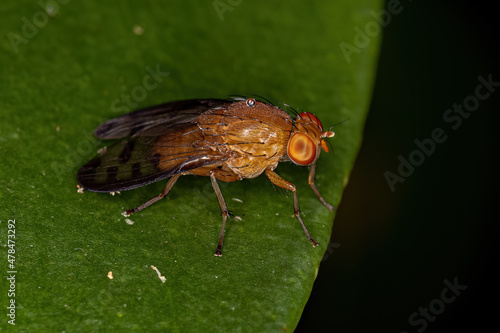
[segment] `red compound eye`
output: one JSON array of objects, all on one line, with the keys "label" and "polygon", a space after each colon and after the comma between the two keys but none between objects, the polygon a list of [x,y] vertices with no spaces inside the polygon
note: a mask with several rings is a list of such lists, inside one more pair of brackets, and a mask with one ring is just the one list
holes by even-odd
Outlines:
[{"label": "red compound eye", "polygon": [[316,146],[312,140],[305,134],[301,133],[295,133],[291,138],[288,147],[288,155],[292,161],[298,164],[303,166],[308,165],[314,161],[316,157]]},{"label": "red compound eye", "polygon": [[301,119],[300,118],[304,119],[308,119],[313,122],[317,124],[321,130],[322,132],[323,130],[323,126],[321,122],[318,117],[317,118],[314,114],[307,112],[302,112],[298,114],[297,119]]}]

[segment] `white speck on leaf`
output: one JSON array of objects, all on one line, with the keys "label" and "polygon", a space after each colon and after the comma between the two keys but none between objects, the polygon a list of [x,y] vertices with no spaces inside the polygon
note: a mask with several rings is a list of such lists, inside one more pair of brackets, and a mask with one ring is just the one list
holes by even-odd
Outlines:
[{"label": "white speck on leaf", "polygon": [[158,276],[158,278],[163,282],[161,283],[165,283],[166,279],[166,277],[162,275],[161,274],[160,272],[155,266],[151,265],[150,267],[154,270],[155,270]]}]

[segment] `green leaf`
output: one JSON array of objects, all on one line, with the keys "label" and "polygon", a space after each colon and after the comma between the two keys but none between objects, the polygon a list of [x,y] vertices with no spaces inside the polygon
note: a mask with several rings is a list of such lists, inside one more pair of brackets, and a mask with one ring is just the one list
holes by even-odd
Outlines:
[{"label": "green leaf", "polygon": [[[313,248],[293,214],[293,196],[275,189],[265,177],[220,185],[230,210],[242,218],[228,221],[222,258],[214,257],[221,221],[219,207],[207,177],[181,177],[167,198],[130,217],[130,225],[120,213],[141,204],[161,191],[165,181],[113,196],[101,193],[77,193],[76,171],[100,149],[110,143],[94,139],[92,130],[102,122],[131,110],[164,102],[193,98],[223,98],[233,94],[258,95],[318,114],[325,127],[347,120],[334,128],[336,136],[331,140],[332,151],[321,155],[316,172],[316,185],[327,201],[338,206],[360,145],[375,72],[380,31],[369,31],[358,36],[357,28],[365,31],[367,22],[377,22],[370,12],[381,10],[380,1],[348,0],[331,2],[207,1],[132,2],[56,1],[3,2],[0,6],[1,53],[0,170],[0,242],[2,249],[1,328],[16,328],[22,331],[61,331],[74,332],[105,331],[294,331],[308,298],[323,255],[330,246],[333,215],[317,199],[307,183],[308,170],[282,162],[276,172],[297,186],[304,222],[320,246]],[[15,219],[15,268],[8,268],[8,222]],[[7,323],[8,305],[15,299],[15,327]],[[348,45],[356,51],[345,55],[340,45]],[[155,266],[166,279],[163,283],[151,266]],[[15,274],[15,285],[6,279]],[[13,286],[15,296],[7,296]]]}]

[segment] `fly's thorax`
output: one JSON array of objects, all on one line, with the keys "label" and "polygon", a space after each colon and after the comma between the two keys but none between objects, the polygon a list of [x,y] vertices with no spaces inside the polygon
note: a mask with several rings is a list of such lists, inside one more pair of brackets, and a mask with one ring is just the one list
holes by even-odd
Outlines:
[{"label": "fly's thorax", "polygon": [[206,112],[198,118],[198,125],[204,129],[203,133],[207,140],[220,140],[225,149],[227,148],[234,152],[240,152],[243,156],[266,157],[278,155],[281,157],[286,153],[286,146],[293,124],[288,114],[282,110],[274,106],[253,100],[253,104],[243,100],[234,103],[226,108],[214,109]]},{"label": "fly's thorax", "polygon": [[238,101],[223,109],[215,109],[205,112],[199,119],[199,126],[206,129],[203,134],[213,140],[218,137],[222,142],[219,149],[230,158],[224,164],[242,178],[253,178],[259,176],[267,167],[275,167],[280,160],[286,153],[287,144],[293,125],[289,115],[284,111],[274,106],[250,99]]}]

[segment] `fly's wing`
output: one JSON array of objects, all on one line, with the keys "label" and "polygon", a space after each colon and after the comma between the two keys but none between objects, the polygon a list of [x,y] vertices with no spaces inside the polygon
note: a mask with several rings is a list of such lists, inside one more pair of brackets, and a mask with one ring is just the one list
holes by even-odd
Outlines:
[{"label": "fly's wing", "polygon": [[229,157],[224,156],[204,144],[201,131],[196,125],[186,124],[174,126],[172,131],[160,136],[148,136],[134,137],[117,143],[107,148],[78,170],[77,179],[82,187],[88,190],[98,192],[111,192],[127,190],[142,186],[171,176],[178,173],[182,173],[209,165],[218,166]]},{"label": "fly's wing", "polygon": [[169,103],[141,110],[116,118],[104,123],[96,129],[96,135],[100,138],[121,138],[127,136],[131,137],[105,149],[78,171],[77,180],[82,187],[88,190],[98,192],[108,192],[121,191],[138,187],[181,173],[208,165],[221,165],[228,157],[221,154],[206,141],[201,128],[197,125],[197,117],[202,113],[210,108],[224,108],[233,102],[225,100],[192,100]]},{"label": "fly's wing", "polygon": [[169,131],[178,124],[189,123],[193,122],[199,115],[208,110],[214,108],[225,108],[234,102],[233,100],[213,99],[197,99],[193,100],[189,100],[172,102],[150,107],[140,110],[132,112],[105,122],[98,127],[94,132],[99,139],[117,139],[144,135],[149,136],[154,136],[163,134]]}]

